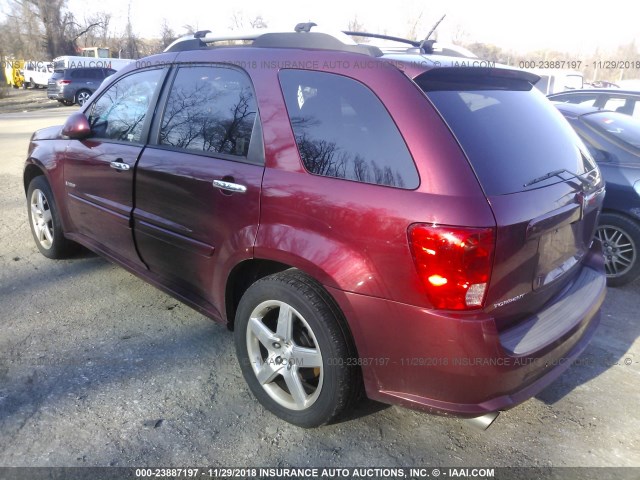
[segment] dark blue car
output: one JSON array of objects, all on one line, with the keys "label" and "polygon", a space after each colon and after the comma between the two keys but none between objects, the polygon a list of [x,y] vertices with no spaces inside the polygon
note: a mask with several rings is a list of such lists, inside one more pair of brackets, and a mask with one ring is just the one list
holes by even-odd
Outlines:
[{"label": "dark blue car", "polygon": [[632,281],[640,275],[639,249],[640,247],[640,121],[627,115],[610,111],[600,110],[596,107],[565,103],[555,103],[556,106],[578,133],[596,160],[606,182],[606,194],[597,234],[604,246],[608,284],[612,286],[619,286]]}]

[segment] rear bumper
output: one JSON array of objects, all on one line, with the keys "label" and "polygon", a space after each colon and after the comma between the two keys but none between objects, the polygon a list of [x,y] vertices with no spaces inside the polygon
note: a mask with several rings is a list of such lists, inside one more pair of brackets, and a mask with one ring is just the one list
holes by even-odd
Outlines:
[{"label": "rear bumper", "polygon": [[57,100],[61,100],[64,99],[63,92],[56,90],[52,90],[48,89],[47,91],[47,95],[49,99]]},{"label": "rear bumper", "polygon": [[601,306],[607,290],[602,257],[595,245],[581,271],[567,288],[548,303],[542,311],[507,331],[499,332],[493,319],[486,315],[465,316],[432,311],[422,308],[330,289],[349,321],[357,346],[367,394],[371,399],[442,414],[471,417],[510,408],[536,395],[564,372],[587,346],[599,323]]},{"label": "rear bumper", "polygon": [[47,90],[47,95],[49,99],[58,100],[67,100],[71,101],[75,98],[67,88],[60,89],[56,87],[55,89],[48,87]]}]

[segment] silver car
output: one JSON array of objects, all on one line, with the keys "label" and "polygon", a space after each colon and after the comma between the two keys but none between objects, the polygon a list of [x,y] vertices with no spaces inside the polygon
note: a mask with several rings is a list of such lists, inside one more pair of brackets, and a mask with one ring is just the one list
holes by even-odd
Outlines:
[{"label": "silver car", "polygon": [[56,100],[67,106],[73,105],[75,103],[81,106],[88,100],[91,95],[101,84],[104,79],[117,71],[109,68],[75,68],[71,69],[55,70],[53,74],[49,79],[47,92],[48,98]]}]

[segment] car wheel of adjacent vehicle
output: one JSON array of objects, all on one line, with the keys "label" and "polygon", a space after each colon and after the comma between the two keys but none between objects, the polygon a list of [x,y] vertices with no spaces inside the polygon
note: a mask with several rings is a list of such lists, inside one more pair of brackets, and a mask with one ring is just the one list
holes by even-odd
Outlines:
[{"label": "car wheel of adjacent vehicle", "polygon": [[605,266],[607,277],[607,285],[612,286],[620,286],[631,282],[640,275],[640,263],[638,259],[638,248],[640,244],[640,225],[632,220],[622,215],[614,213],[601,214],[596,236],[602,242],[605,259]]},{"label": "car wheel of adjacent vehicle", "polygon": [[59,100],[59,102],[63,104],[65,106],[70,106],[74,105],[74,102],[69,100]]},{"label": "car wheel of adjacent vehicle", "polygon": [[75,99],[75,103],[76,103],[81,106],[83,106],[86,101],[90,98],[91,94],[89,91],[85,90],[81,90],[76,93]]},{"label": "car wheel of adjacent vehicle", "polygon": [[240,301],[235,320],[235,344],[243,375],[251,390],[260,403],[274,414],[291,423],[306,428],[319,426],[330,422],[348,410],[357,398],[361,387],[359,367],[351,359],[357,358],[350,334],[339,310],[332,299],[320,284],[298,270],[292,269],[260,279],[247,290]]},{"label": "car wheel of adjacent vehicle", "polygon": [[46,179],[42,176],[38,176],[31,181],[27,193],[29,222],[36,245],[40,252],[45,256],[52,259],[65,258],[76,250],[77,245],[64,237],[58,212],[51,189]]}]

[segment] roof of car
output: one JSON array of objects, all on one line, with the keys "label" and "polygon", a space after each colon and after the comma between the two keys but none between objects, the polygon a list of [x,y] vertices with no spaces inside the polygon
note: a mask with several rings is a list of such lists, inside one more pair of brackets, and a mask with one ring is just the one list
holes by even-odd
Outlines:
[{"label": "roof of car", "polygon": [[[503,75],[525,79],[533,84],[540,78],[536,75],[504,65],[498,65],[475,57],[464,57],[462,52],[454,52],[456,56],[451,56],[448,48],[438,48],[439,44],[427,37],[423,40],[412,40],[380,34],[372,34],[364,32],[320,30],[315,23],[302,23],[295,26],[294,31],[277,31],[265,29],[212,33],[208,30],[199,31],[179,38],[167,47],[164,52],[181,52],[208,49],[247,48],[303,49],[368,56],[372,61],[382,60],[394,64],[412,79],[424,72],[440,67],[486,67],[474,69],[480,74]],[[353,40],[359,36],[395,42],[396,46],[360,44]]]},{"label": "roof of car", "polygon": [[595,107],[587,105],[580,104],[576,104],[561,102],[552,102],[557,109],[566,116],[576,118],[580,116],[598,112],[616,113],[609,110],[605,110]]},{"label": "roof of car", "polygon": [[632,96],[640,97],[640,91],[629,90],[625,90],[614,88],[602,88],[594,89],[589,88],[583,89],[571,90],[552,94],[548,95],[550,99],[554,97],[570,95],[587,94],[605,94],[619,96],[627,95]]}]

